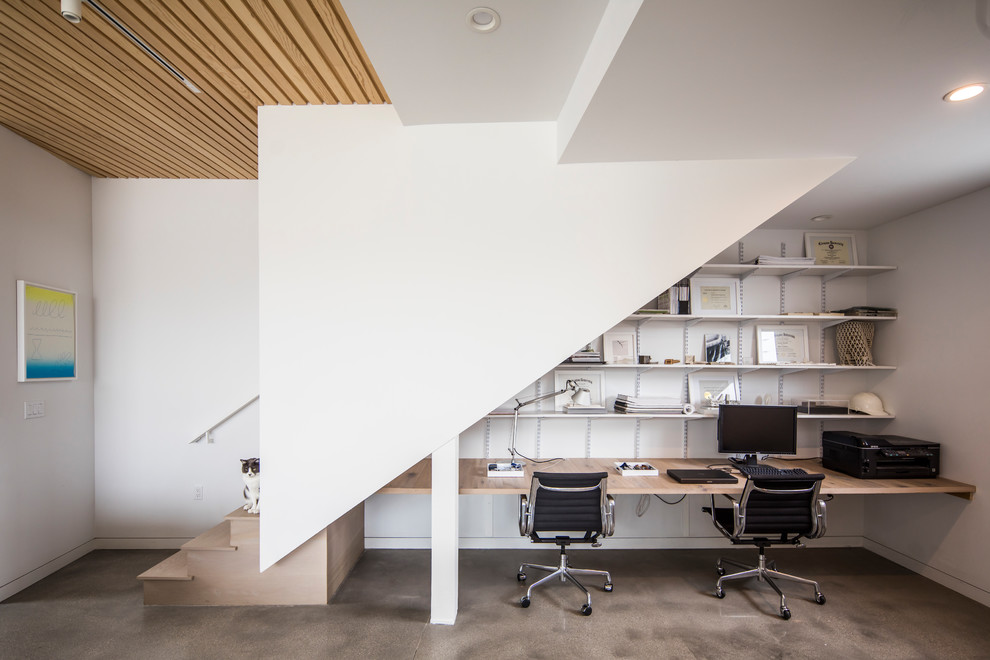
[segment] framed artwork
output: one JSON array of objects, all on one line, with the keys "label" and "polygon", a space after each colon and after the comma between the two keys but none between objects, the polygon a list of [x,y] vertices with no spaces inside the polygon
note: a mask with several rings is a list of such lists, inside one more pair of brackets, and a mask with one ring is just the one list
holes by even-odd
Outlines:
[{"label": "framed artwork", "polygon": [[69,380],[76,379],[77,329],[76,293],[17,279],[17,336],[18,382]]},{"label": "framed artwork", "polygon": [[756,328],[757,352],[757,359],[759,364],[796,364],[809,362],[809,350],[808,327],[803,325],[780,325],[762,326]]},{"label": "framed artwork", "polygon": [[704,334],[705,350],[705,361],[709,363],[721,363],[732,364],[731,342],[728,336],[724,334]]},{"label": "framed artwork", "polygon": [[[556,370],[554,374],[554,392],[564,388],[568,380],[579,381],[579,385],[590,390],[591,405],[600,406],[605,406],[605,390],[604,386],[605,372],[601,370]],[[554,400],[554,411],[564,411],[566,404],[570,403],[570,396],[564,395],[558,395]]]},{"label": "framed artwork", "polygon": [[814,256],[816,265],[858,265],[858,260],[855,237],[852,233],[831,233],[827,232],[817,233],[808,232],[804,234],[805,242],[805,256]]},{"label": "framed artwork", "polygon": [[738,302],[739,278],[709,277],[695,277],[690,280],[691,313],[700,316],[734,316],[740,314]]},{"label": "framed artwork", "polygon": [[629,331],[610,331],[603,334],[603,358],[605,363],[610,364],[635,364],[637,361],[636,339],[635,332]]},{"label": "framed artwork", "polygon": [[713,374],[702,371],[689,374],[689,394],[690,402],[698,409],[710,407],[715,403],[719,404],[738,400],[735,376],[727,374]]}]

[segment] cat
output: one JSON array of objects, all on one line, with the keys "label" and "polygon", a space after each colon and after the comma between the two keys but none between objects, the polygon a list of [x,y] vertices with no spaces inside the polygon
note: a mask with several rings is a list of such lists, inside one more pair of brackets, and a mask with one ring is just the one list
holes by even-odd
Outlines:
[{"label": "cat", "polygon": [[250,458],[248,459],[241,459],[241,464],[242,476],[245,486],[243,493],[247,502],[242,508],[252,514],[258,514],[260,511],[260,458]]}]

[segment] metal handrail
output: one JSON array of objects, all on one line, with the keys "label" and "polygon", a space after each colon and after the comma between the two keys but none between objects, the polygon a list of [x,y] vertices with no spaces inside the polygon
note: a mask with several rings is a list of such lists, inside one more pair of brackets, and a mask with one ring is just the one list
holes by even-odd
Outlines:
[{"label": "metal handrail", "polygon": [[233,417],[260,398],[260,394],[255,396],[232,412],[210,427],[203,433],[199,435],[189,442],[188,444],[198,443],[200,440],[205,439],[209,443],[213,442],[212,438],[210,434],[217,428]]}]

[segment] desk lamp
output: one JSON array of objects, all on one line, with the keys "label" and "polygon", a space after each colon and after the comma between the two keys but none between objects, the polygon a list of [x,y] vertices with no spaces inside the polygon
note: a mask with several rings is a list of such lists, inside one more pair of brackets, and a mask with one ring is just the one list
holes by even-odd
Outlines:
[{"label": "desk lamp", "polygon": [[588,386],[593,381],[583,378],[567,380],[563,388],[557,391],[535,397],[525,401],[516,400],[517,404],[513,410],[513,421],[509,451],[512,470],[517,469],[521,470],[524,464],[516,461],[515,440],[519,413],[520,409],[531,404],[553,397],[566,394],[570,396],[571,401],[564,406],[586,406],[591,404],[591,394]]}]

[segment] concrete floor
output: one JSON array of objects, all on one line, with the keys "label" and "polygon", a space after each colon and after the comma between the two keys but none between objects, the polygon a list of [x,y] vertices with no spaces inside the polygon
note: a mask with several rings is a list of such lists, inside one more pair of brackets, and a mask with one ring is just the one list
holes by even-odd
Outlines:
[{"label": "concrete floor", "polygon": [[188,608],[143,606],[141,586],[134,577],[171,553],[164,551],[95,551],[0,604],[0,659],[47,658],[232,658],[252,660],[267,658],[626,658],[898,658],[990,658],[990,609],[862,549],[772,549],[767,555],[778,560],[780,570],[819,580],[828,602],[817,605],[808,586],[784,585],[792,617],[788,622],[778,616],[779,601],[768,585],[752,581],[728,583],[724,600],[713,597],[714,561],[721,554],[749,561],[756,550],[574,550],[572,565],[611,570],[616,590],[604,594],[598,581],[585,581],[592,591],[593,613],[589,618],[577,613],[584,597],[572,586],[553,582],[536,590],[528,610],[517,604],[526,587],[515,580],[519,561],[556,563],[556,549],[537,547],[521,551],[461,550],[459,615],[455,626],[429,625],[429,555],[428,551],[368,550],[329,606]]}]

